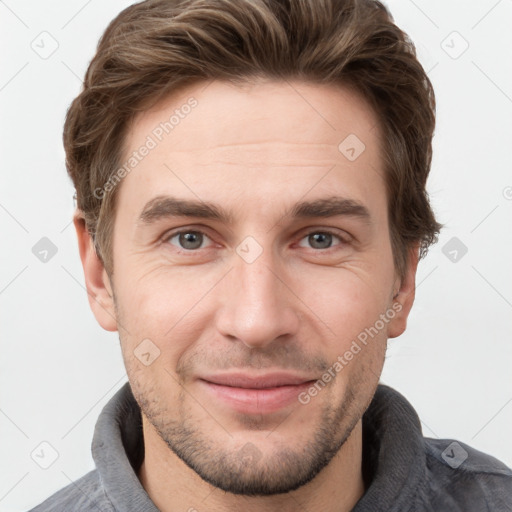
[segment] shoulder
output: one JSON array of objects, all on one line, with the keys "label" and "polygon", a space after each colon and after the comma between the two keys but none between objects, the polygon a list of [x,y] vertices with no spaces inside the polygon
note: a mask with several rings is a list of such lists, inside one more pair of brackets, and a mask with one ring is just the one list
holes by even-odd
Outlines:
[{"label": "shoulder", "polygon": [[430,497],[437,510],[464,511],[495,511],[512,512],[512,470],[498,459],[477,450],[459,441],[448,439],[440,439],[424,438]]},{"label": "shoulder", "polygon": [[93,470],[82,477],[63,488],[29,511],[30,512],[52,512],[72,510],[83,512],[91,511],[114,512],[114,508],[106,496],[102,487],[97,470]]}]

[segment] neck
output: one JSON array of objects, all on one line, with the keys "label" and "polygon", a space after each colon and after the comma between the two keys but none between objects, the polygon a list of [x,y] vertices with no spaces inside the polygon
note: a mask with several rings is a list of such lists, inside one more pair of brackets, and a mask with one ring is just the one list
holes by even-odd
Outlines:
[{"label": "neck", "polygon": [[327,466],[309,483],[290,493],[271,496],[244,496],[227,493],[211,485],[203,480],[178,457],[170,450],[143,414],[143,427],[145,451],[145,457],[138,474],[141,483],[151,499],[161,512],[169,512],[176,510],[219,512],[241,510],[252,512],[264,510],[270,512],[290,512],[302,509],[310,511],[335,512],[349,512],[365,492],[362,474],[362,425],[360,420],[340,450]]}]

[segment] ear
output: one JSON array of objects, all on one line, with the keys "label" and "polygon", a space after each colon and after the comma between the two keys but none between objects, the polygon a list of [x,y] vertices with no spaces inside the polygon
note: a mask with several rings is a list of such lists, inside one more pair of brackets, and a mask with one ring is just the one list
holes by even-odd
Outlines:
[{"label": "ear", "polygon": [[406,271],[403,279],[398,278],[396,282],[395,292],[391,308],[397,313],[390,321],[388,325],[388,338],[394,338],[400,336],[405,330],[407,326],[407,319],[415,299],[415,282],[416,274],[419,258],[419,245],[415,245],[409,249],[408,254]]},{"label": "ear", "polygon": [[112,288],[110,280],[102,262],[95,250],[91,235],[87,229],[83,214],[80,210],[76,210],[73,220],[77,235],[80,255],[81,260],[84,271],[85,280],[89,303],[92,311],[99,324],[107,331],[117,331],[117,322]]}]

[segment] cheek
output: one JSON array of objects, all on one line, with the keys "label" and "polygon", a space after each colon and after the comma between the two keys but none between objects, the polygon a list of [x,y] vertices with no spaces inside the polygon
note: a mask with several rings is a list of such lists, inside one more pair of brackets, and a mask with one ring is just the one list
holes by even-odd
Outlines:
[{"label": "cheek", "polygon": [[153,409],[165,408],[167,402],[178,403],[181,390],[175,370],[179,363],[201,335],[201,326],[196,315],[194,305],[198,300],[193,293],[185,293],[175,280],[153,279],[148,277],[132,284],[133,288],[126,283],[122,297],[120,321],[126,329],[120,331],[123,356],[130,382],[139,392],[139,400],[147,400],[150,395]]},{"label": "cheek", "polygon": [[200,338],[206,323],[211,320],[206,309],[208,302],[207,293],[214,285],[216,280],[206,275],[201,279],[193,278],[192,273],[176,269],[169,269],[165,272],[160,265],[158,270],[142,272],[138,274],[134,271],[127,273],[116,296],[120,306],[120,321],[125,329],[123,344],[127,357],[136,350],[141,342],[148,339],[157,346],[156,352],[160,351],[158,362],[173,369],[184,352]]},{"label": "cheek", "polygon": [[308,278],[297,282],[297,286],[300,291],[298,294],[308,306],[330,330],[327,330],[341,343],[349,341],[362,330],[375,322],[388,306],[389,290],[392,283],[385,272],[380,273],[366,269],[360,265],[356,267],[332,268],[325,272],[312,272]]},{"label": "cheek", "polygon": [[380,375],[385,355],[389,322],[381,320],[381,315],[387,312],[389,295],[388,288],[391,284],[390,273],[383,268],[358,266],[330,270],[323,275],[319,273],[309,276],[308,280],[304,280],[301,292],[305,302],[314,313],[313,321],[319,326],[323,325],[318,341],[318,349],[329,363],[332,372],[337,376],[331,392],[342,397],[350,380],[354,379],[358,381],[367,379],[372,375]]}]

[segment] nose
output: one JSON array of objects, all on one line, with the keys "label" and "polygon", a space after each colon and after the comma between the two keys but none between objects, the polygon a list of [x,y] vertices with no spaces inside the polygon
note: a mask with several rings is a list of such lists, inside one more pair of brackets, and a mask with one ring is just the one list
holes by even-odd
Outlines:
[{"label": "nose", "polygon": [[218,330],[223,336],[241,341],[249,348],[264,348],[280,337],[296,336],[299,324],[299,318],[295,309],[298,301],[289,287],[283,265],[277,265],[267,250],[256,261],[249,263],[234,254],[234,267],[227,277],[224,283],[222,305],[219,309],[216,316]]}]

